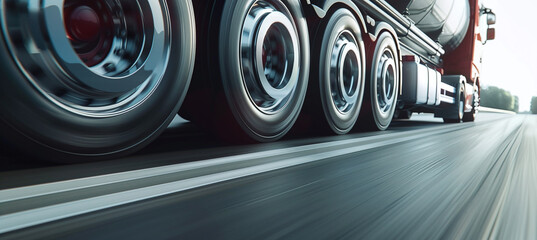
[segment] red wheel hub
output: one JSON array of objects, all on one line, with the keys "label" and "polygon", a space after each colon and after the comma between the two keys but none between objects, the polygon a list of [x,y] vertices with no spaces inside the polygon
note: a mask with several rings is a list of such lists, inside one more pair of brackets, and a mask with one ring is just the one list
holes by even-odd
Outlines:
[{"label": "red wheel hub", "polygon": [[87,66],[92,67],[102,62],[108,55],[112,44],[114,27],[111,13],[103,0],[66,0],[64,3],[64,23],[68,39],[70,40],[72,46],[77,53],[79,57]]},{"label": "red wheel hub", "polygon": [[101,25],[100,19],[95,10],[87,6],[80,6],[75,9],[71,13],[67,18],[68,35],[71,39],[81,41],[91,41],[95,39],[99,36]]}]

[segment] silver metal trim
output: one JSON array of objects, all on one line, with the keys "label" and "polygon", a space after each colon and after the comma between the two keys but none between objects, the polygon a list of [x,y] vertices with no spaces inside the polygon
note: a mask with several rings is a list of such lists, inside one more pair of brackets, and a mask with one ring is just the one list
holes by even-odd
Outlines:
[{"label": "silver metal trim", "polygon": [[300,69],[300,49],[297,30],[292,20],[292,16],[288,9],[282,4],[276,1],[257,1],[252,6],[249,11],[243,24],[241,39],[241,67],[247,92],[253,104],[262,112],[266,114],[273,114],[284,107],[287,103],[297,87]]},{"label": "silver metal trim", "polygon": [[357,41],[349,30],[345,30],[340,33],[332,48],[332,53],[330,57],[330,86],[331,96],[334,104],[340,113],[345,114],[351,111],[358,100],[359,86],[361,86],[362,73],[361,68],[362,64],[360,58],[360,52],[358,49]]}]

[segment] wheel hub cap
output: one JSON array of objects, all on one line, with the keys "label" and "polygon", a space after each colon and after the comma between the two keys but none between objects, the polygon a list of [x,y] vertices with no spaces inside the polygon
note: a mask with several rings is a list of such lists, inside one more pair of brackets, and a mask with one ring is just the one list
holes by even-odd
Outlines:
[{"label": "wheel hub cap", "polygon": [[385,51],[381,57],[378,65],[377,78],[377,100],[381,110],[383,113],[387,113],[391,108],[394,103],[395,93],[396,65],[393,56],[390,51]]},{"label": "wheel hub cap", "polygon": [[112,21],[114,18],[106,6],[105,0],[87,1],[67,0],[64,4],[64,23],[66,30],[67,37],[70,41],[71,45],[79,57],[88,67],[92,67],[102,62],[107,56],[111,49],[114,39],[113,32],[115,27]]},{"label": "wheel hub cap", "polygon": [[28,1],[24,4],[6,4],[1,17],[4,23],[1,27],[9,49],[21,70],[29,81],[51,102],[64,109],[78,115],[97,118],[117,116],[133,109],[146,100],[154,91],[163,77],[169,58],[171,37],[169,16],[165,1],[133,0],[43,0],[39,1]]},{"label": "wheel hub cap", "polygon": [[332,99],[338,110],[342,113],[346,113],[352,110],[357,101],[358,91],[358,87],[361,83],[361,75],[362,73],[360,67],[361,66],[360,53],[357,46],[357,41],[349,31],[343,31],[338,37],[332,49],[330,64],[330,84]]},{"label": "wheel hub cap", "polygon": [[66,19],[66,24],[68,27],[68,37],[75,40],[82,41],[90,41],[98,37],[99,31],[101,24],[99,17],[95,11],[95,10],[87,6],[80,6],[75,9]]},{"label": "wheel hub cap", "polygon": [[245,84],[247,88],[249,96],[258,109],[265,113],[271,114],[284,107],[296,88],[298,82],[299,68],[299,45],[297,31],[286,8],[282,5],[273,4],[263,1],[259,1],[252,6],[246,18],[243,26],[241,42],[241,66],[243,71]]}]

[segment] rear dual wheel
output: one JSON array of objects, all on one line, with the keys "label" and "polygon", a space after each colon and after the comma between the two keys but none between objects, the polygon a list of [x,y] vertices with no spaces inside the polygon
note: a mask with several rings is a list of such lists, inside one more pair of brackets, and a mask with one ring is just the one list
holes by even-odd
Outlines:
[{"label": "rear dual wheel", "polygon": [[[309,42],[306,21],[303,15],[300,0],[233,0],[227,1],[213,0],[205,6],[201,5],[197,8],[199,21],[206,21],[203,16],[212,16],[207,28],[200,30],[208,37],[201,39],[200,45],[206,46],[201,54],[207,56],[207,62],[198,62],[194,77],[205,84],[197,84],[187,98],[187,107],[180,113],[195,121],[211,128],[221,137],[227,140],[242,141],[249,139],[260,141],[274,141],[285,135],[293,125],[299,115],[305,96],[309,72]],[[207,71],[207,66],[218,67],[219,71]]]},{"label": "rear dual wheel", "polygon": [[[352,129],[356,122],[361,108],[364,92],[365,76],[365,53],[364,44],[362,38],[362,32],[357,20],[349,10],[345,9],[340,9],[335,11],[324,26],[324,32],[322,35],[322,41],[319,41],[317,47],[314,51],[319,51],[319,60],[315,63],[313,79],[317,80],[312,87],[312,91],[319,91],[323,111],[326,119],[326,123],[332,131],[337,134],[343,134],[347,133]],[[316,110],[320,106],[315,106]]]},{"label": "rear dual wheel", "polygon": [[364,106],[364,113],[360,119],[360,123],[364,127],[371,129],[386,130],[389,126],[393,118],[396,108],[400,78],[400,59],[397,42],[389,31],[383,31],[377,38],[375,48],[371,62],[371,69],[368,75],[368,80],[366,83],[366,93],[365,98],[367,103]]},{"label": "rear dual wheel", "polygon": [[148,143],[161,132],[174,117],[188,88],[194,61],[194,26],[191,2],[167,0],[154,1],[142,0],[90,0],[84,1],[62,0],[27,1],[8,0],[2,1],[1,18],[3,34],[0,40],[0,71],[5,77],[0,83],[0,128],[3,140],[22,148],[39,149],[40,157],[55,160],[70,160],[118,156],[136,150]]}]

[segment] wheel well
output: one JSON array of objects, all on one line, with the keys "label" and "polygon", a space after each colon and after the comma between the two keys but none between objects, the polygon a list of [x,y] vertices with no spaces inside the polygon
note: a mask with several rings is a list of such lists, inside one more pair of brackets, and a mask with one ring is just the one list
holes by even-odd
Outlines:
[{"label": "wheel well", "polygon": [[331,16],[334,12],[341,8],[349,9],[357,19],[359,25],[364,34],[367,33],[367,29],[364,17],[359,8],[352,1],[348,0],[327,0],[322,3],[313,3],[309,0],[302,0],[307,2],[305,4],[311,5],[315,12],[318,17],[322,19],[327,16]]}]

